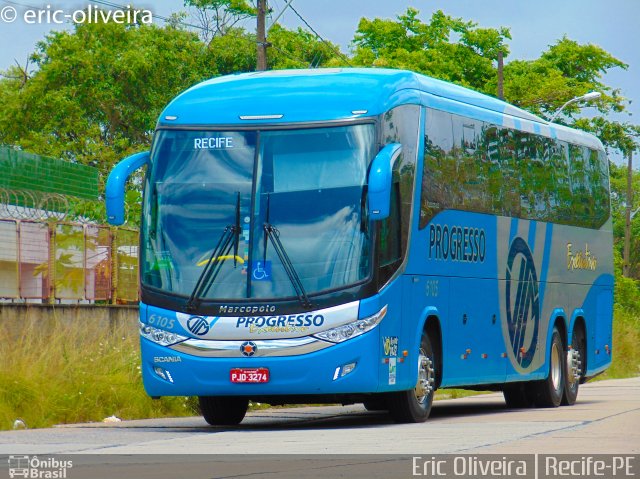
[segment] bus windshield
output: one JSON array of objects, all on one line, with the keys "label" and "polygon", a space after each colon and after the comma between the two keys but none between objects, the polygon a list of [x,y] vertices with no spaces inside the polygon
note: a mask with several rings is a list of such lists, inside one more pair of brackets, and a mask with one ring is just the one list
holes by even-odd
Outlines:
[{"label": "bus windshield", "polygon": [[[190,296],[197,288],[199,300],[268,299],[296,297],[296,289],[283,259],[265,233],[265,224],[274,230],[307,295],[342,288],[365,281],[370,276],[371,248],[365,199],[367,170],[376,152],[375,129],[373,124],[291,130],[243,131],[158,130],[151,155],[151,166],[147,175],[143,213],[143,250],[141,258],[142,284],[179,296]],[[210,261],[218,266],[215,275],[201,274]],[[228,247],[216,249],[223,238]]]}]

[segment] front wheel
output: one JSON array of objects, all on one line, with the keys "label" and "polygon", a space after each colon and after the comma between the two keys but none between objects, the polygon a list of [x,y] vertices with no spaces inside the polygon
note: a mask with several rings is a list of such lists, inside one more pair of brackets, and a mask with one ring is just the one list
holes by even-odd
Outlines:
[{"label": "front wheel", "polygon": [[533,407],[533,403],[531,395],[529,391],[529,385],[525,382],[518,382],[516,383],[509,383],[504,385],[503,393],[507,407],[513,409]]},{"label": "front wheel", "polygon": [[549,355],[549,372],[548,376],[545,380],[537,381],[531,385],[535,400],[535,405],[539,407],[558,407],[561,403],[564,394],[565,384],[566,359],[562,340],[558,329],[554,327]]},{"label": "front wheel", "polygon": [[198,398],[199,400],[200,410],[206,422],[211,425],[238,425],[243,419],[247,411],[249,401],[247,398],[235,397],[224,397],[202,396]]},{"label": "front wheel", "polygon": [[381,394],[380,395],[376,394],[371,397],[362,403],[367,411],[384,411],[388,410],[387,400],[385,396]]},{"label": "front wheel", "polygon": [[420,348],[417,361],[418,377],[415,388],[411,390],[391,393],[388,398],[387,403],[390,414],[395,421],[399,423],[416,423],[426,421],[430,413],[436,388],[435,383],[436,375],[434,354],[430,339],[425,331],[422,336]]}]

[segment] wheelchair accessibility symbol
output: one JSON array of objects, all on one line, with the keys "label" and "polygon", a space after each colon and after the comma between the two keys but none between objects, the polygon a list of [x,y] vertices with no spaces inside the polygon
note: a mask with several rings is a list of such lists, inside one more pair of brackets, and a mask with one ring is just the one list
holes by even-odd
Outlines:
[{"label": "wheelchair accessibility symbol", "polygon": [[257,281],[271,281],[271,261],[257,261],[254,266],[253,263],[251,268],[252,274],[252,280]]}]

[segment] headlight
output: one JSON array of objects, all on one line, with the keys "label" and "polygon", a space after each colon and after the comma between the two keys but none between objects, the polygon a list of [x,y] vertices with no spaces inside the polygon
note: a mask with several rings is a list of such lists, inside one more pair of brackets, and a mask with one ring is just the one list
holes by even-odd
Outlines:
[{"label": "headlight", "polygon": [[335,343],[339,343],[363,334],[375,328],[385,316],[387,311],[387,304],[382,309],[375,314],[366,318],[357,320],[353,322],[334,328],[312,335],[319,339]]},{"label": "headlight", "polygon": [[161,330],[143,323],[140,323],[140,332],[141,336],[145,337],[155,343],[164,346],[168,346],[184,341],[188,338],[169,331]]}]

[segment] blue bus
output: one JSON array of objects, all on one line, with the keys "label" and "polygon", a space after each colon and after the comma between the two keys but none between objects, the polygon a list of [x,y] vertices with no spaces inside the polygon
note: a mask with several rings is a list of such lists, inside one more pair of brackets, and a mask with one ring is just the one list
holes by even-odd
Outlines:
[{"label": "blue bus", "polygon": [[426,421],[437,388],[463,388],[502,391],[509,407],[553,407],[575,403],[580,383],[605,370],[611,362],[613,289],[612,230],[609,202],[608,161],[600,141],[592,135],[549,122],[489,96],[409,71],[386,69],[321,69],[248,73],[215,78],[192,87],[175,98],[159,117],[150,152],[138,153],[120,162],[109,176],[106,195],[108,220],[115,226],[124,222],[123,192],[128,175],[146,165],[140,241],[140,324],[143,382],[149,396],[198,396],[203,417],[212,425],[238,424],[244,417],[250,400],[271,404],[306,403],[363,403],[368,410],[386,410],[398,422]]}]

